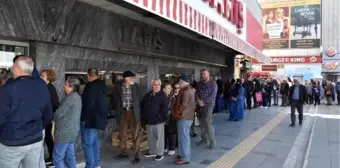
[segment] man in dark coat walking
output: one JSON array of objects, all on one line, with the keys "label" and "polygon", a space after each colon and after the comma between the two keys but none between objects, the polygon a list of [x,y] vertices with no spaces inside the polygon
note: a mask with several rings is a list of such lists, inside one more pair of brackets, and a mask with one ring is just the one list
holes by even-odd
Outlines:
[{"label": "man in dark coat walking", "polygon": [[304,85],[300,85],[299,81],[296,79],[294,79],[294,85],[292,86],[291,87],[289,91],[289,96],[291,107],[291,123],[290,127],[294,127],[295,125],[296,116],[295,114],[295,110],[297,110],[299,114],[299,125],[302,125],[303,119],[303,107],[304,103],[306,103],[308,99],[307,100],[308,95],[306,87]]}]

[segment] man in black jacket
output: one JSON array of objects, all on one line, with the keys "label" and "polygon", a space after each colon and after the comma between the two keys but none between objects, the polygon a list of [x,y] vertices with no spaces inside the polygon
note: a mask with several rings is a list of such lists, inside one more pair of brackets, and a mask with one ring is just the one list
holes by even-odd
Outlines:
[{"label": "man in black jacket", "polygon": [[106,87],[104,82],[98,78],[99,74],[98,69],[90,68],[87,73],[88,79],[88,83],[84,89],[82,96],[82,100],[83,106],[81,116],[81,128],[82,146],[84,153],[86,161],[86,167],[99,167],[100,157],[98,137],[98,130],[105,130],[108,118],[108,109],[106,96]]},{"label": "man in black jacket", "polygon": [[143,99],[141,105],[141,112],[142,120],[146,123],[149,151],[145,156],[148,157],[155,157],[155,160],[158,161],[162,160],[164,158],[163,153],[164,155],[164,128],[167,117],[169,104],[168,99],[165,93],[161,89],[161,81],[158,79],[152,81],[152,91],[146,94]]},{"label": "man in black jacket", "polygon": [[246,99],[247,108],[250,110],[252,109],[252,97],[254,90],[254,84],[251,78],[252,77],[248,77],[247,81],[244,84],[245,93]]},{"label": "man in black jacket", "polygon": [[138,164],[140,161],[140,152],[141,120],[140,110],[141,96],[141,90],[138,84],[135,83],[136,79],[136,75],[130,71],[125,71],[123,74],[123,81],[115,85],[113,89],[112,96],[112,105],[117,115],[117,121],[119,124],[120,151],[120,154],[116,156],[116,159],[128,159],[127,148],[128,132],[128,128],[130,125],[133,136],[133,141],[135,149],[133,164]]},{"label": "man in black jacket", "polygon": [[31,76],[34,68],[34,64],[31,58],[25,57],[19,57],[14,63],[12,71],[13,71],[13,81],[0,88],[0,168],[17,168],[21,162],[23,168],[36,168],[40,167],[40,158],[43,151],[43,130],[51,121],[53,116],[52,113],[52,109],[50,97],[46,84],[43,80],[37,79]]},{"label": "man in black jacket", "polygon": [[291,87],[289,91],[289,95],[291,106],[291,123],[290,127],[294,127],[295,125],[296,116],[295,114],[295,110],[297,110],[299,114],[299,124],[302,125],[303,117],[303,106],[305,102],[307,102],[308,98],[307,100],[308,95],[306,87],[304,85],[300,85],[299,81],[296,79],[294,79],[294,85],[292,86]]}]

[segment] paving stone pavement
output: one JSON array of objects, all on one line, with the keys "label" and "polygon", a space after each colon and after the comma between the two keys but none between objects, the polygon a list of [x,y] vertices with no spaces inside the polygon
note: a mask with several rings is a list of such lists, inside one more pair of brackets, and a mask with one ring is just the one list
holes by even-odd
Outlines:
[{"label": "paving stone pavement", "polygon": [[[287,112],[287,107],[273,107],[266,109],[257,108],[250,111],[246,110],[244,120],[240,122],[233,122],[227,121],[228,113],[221,113],[214,115],[213,124],[214,122],[217,144],[217,148],[213,150],[209,150],[207,147],[197,146],[195,145],[201,138],[192,138],[192,163],[189,165],[179,166],[186,168],[204,168],[215,161],[228,152],[242,141],[266,124],[281,112]],[[251,154],[258,158],[256,161],[261,160],[262,156],[270,157],[267,159],[283,159],[284,157],[280,151],[290,151],[286,149],[288,142],[294,143],[294,135],[296,136],[299,128],[292,129],[288,128],[289,122],[287,117],[280,125],[263,140],[265,143],[260,142],[253,152]],[[159,167],[166,168],[179,167],[173,164],[176,157],[166,155],[163,161],[157,162],[149,158],[142,157],[141,163],[138,165],[132,165],[129,160],[119,161],[113,159],[114,156],[118,154],[118,149],[114,148],[107,144],[105,148],[102,149],[101,153],[102,157],[101,164],[101,168],[113,168],[111,167],[120,168],[148,168]],[[275,146],[275,148],[270,148],[270,146]],[[242,168],[248,168],[247,166]],[[273,153],[271,149],[273,149]]]},{"label": "paving stone pavement", "polygon": [[[294,128],[289,127],[290,122],[290,115],[289,115],[273,130],[258,144],[240,161],[233,168],[275,168],[282,167],[290,151],[293,146],[297,136],[302,128],[299,125]],[[306,106],[305,109],[309,109],[309,106]],[[287,113],[289,111],[289,107],[288,109]]]},{"label": "paving stone pavement", "polygon": [[321,105],[319,108],[319,113],[316,117],[314,132],[311,143],[310,152],[308,158],[307,168],[340,168],[339,159],[340,161],[340,106],[335,105],[331,106]]}]

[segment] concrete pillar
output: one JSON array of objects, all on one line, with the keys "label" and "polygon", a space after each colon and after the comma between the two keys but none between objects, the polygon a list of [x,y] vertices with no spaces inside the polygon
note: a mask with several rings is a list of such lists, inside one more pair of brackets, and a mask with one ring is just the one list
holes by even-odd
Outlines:
[{"label": "concrete pillar", "polygon": [[146,85],[147,85],[146,87],[148,91],[151,90],[151,81],[155,79],[158,79],[160,74],[159,75],[159,70],[160,60],[152,58],[149,61],[148,65],[147,78]]},{"label": "concrete pillar", "polygon": [[44,69],[52,69],[55,71],[56,75],[56,81],[53,83],[57,90],[59,97],[60,101],[64,96],[64,90],[63,88],[65,80],[65,59],[64,55],[65,53],[62,48],[56,45],[44,43],[36,42],[30,42],[30,48],[29,46],[30,55],[35,61],[36,66],[39,72],[40,71]]}]

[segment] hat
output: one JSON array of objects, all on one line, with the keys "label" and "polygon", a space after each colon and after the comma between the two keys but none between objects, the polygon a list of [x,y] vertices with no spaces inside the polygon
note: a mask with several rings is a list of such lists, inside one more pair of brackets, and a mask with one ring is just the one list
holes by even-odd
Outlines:
[{"label": "hat", "polygon": [[133,72],[129,71],[125,71],[124,73],[123,71],[123,76],[122,74],[123,78],[130,77],[135,77],[136,76]]},{"label": "hat", "polygon": [[182,74],[179,78],[179,79],[184,81],[188,83],[189,83],[189,76],[185,74]]}]

